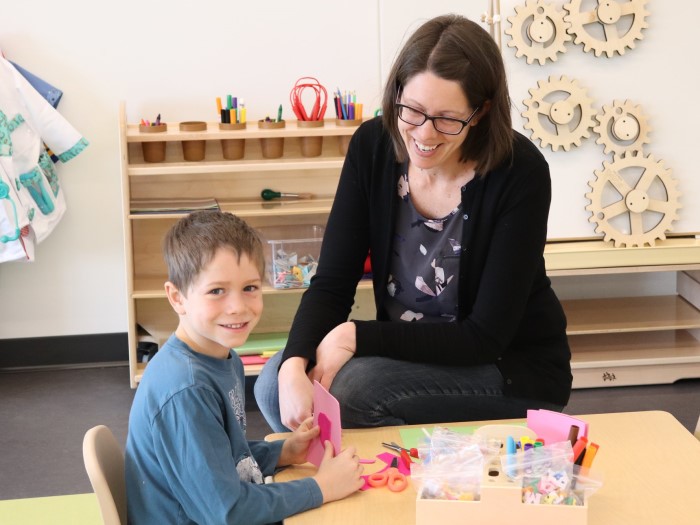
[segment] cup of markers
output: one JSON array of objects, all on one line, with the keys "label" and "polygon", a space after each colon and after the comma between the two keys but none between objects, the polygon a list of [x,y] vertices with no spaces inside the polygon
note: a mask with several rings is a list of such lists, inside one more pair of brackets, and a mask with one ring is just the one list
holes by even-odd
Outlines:
[{"label": "cup of markers", "polygon": [[[269,159],[282,157],[284,150],[284,137],[266,137],[260,139],[261,141],[262,156]],[[269,116],[264,119],[258,120],[258,129],[267,130],[281,129],[286,127],[286,123],[282,118],[282,106],[280,103],[278,110],[276,119],[271,119]]]},{"label": "cup of markers", "polygon": [[[334,106],[336,117],[336,126],[343,127],[358,127],[362,122],[363,104],[356,102],[356,95],[354,91],[341,93],[339,88],[334,94]],[[339,138],[339,149],[342,156],[346,155],[351,137],[353,135],[341,135]]]},{"label": "cup of markers", "polygon": [[[227,99],[226,108],[223,107],[221,98],[217,97],[216,101],[217,105],[217,110],[220,117],[219,130],[224,131],[234,131],[245,130],[247,126],[246,119],[246,109],[244,100],[227,94]],[[239,160],[243,158],[245,154],[245,139],[221,139],[222,153],[225,160]]]},{"label": "cup of markers", "polygon": [[[143,157],[145,162],[161,162],[165,161],[166,141],[144,141],[142,144]],[[156,120],[152,122],[142,119],[139,125],[139,133],[162,133],[167,131],[167,124],[161,122],[161,117],[159,113]]]}]

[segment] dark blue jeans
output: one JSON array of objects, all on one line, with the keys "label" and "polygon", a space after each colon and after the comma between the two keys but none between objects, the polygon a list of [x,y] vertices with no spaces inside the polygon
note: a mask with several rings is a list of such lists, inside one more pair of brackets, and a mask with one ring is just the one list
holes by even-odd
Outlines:
[{"label": "dark blue jeans", "polygon": [[[342,428],[355,428],[415,424],[433,424],[449,422],[520,418],[525,417],[527,409],[546,409],[562,411],[564,407],[541,401],[504,396],[503,379],[496,365],[485,365],[469,367],[458,367],[401,361],[382,357],[361,357],[351,359],[337,374],[330,391],[340,401]],[[281,350],[266,363],[254,386],[255,398],[260,409],[273,431],[282,432],[289,430],[280,421],[277,373],[282,355]]]}]

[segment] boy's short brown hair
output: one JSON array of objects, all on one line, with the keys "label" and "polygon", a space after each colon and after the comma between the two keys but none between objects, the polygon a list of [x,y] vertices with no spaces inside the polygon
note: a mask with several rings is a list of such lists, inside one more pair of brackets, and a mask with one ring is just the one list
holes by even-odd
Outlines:
[{"label": "boy's short brown hair", "polygon": [[191,213],[174,224],[166,234],[163,243],[163,254],[168,270],[168,280],[174,284],[182,294],[186,294],[190,286],[202,270],[212,259],[219,248],[230,248],[238,258],[245,254],[257,268],[262,279],[265,264],[262,243],[256,231],[242,219],[230,213],[216,210],[204,210]]}]

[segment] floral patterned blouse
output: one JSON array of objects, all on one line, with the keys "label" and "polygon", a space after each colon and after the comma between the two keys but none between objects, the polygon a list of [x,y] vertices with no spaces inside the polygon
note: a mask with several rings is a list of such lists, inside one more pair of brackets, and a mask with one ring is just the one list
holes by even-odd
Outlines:
[{"label": "floral patterned blouse", "polygon": [[391,320],[444,322],[456,320],[458,309],[458,282],[462,232],[461,203],[446,216],[438,219],[427,219],[415,209],[411,197],[408,175],[406,171],[399,179],[398,188],[399,205],[393,242],[391,273],[387,287],[387,307]]}]

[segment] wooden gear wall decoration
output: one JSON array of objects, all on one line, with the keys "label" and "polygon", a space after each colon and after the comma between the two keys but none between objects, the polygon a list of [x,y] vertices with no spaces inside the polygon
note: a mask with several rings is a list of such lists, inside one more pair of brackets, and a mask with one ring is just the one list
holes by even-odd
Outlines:
[{"label": "wooden gear wall decoration", "polygon": [[579,85],[576,80],[569,79],[565,76],[558,78],[550,76],[547,81],[538,81],[538,87],[530,89],[531,98],[525,100],[524,104],[529,108],[521,114],[527,121],[524,127],[532,131],[531,138],[540,141],[542,148],[550,146],[554,152],[561,148],[568,152],[572,146],[580,146],[582,139],[590,137],[590,130],[594,124],[595,111],[592,105],[593,100],[587,96],[586,90]]},{"label": "wooden gear wall decoration", "polygon": [[615,158],[612,163],[604,162],[602,170],[595,171],[596,180],[588,183],[592,192],[585,194],[591,203],[585,207],[591,214],[589,221],[596,224],[596,233],[604,234],[604,241],[614,241],[615,247],[626,246],[654,246],[656,240],[665,240],[665,232],[670,231],[673,221],[678,219],[677,213],[681,206],[679,202],[680,193],[677,189],[677,183],[671,176],[671,171],[664,167],[663,161],[657,161],[651,156],[629,152]]},{"label": "wooden gear wall decoration", "polygon": [[[630,0],[626,1],[606,0],[597,0],[597,8],[587,11],[582,11],[583,0],[573,0],[562,7],[569,13],[563,17],[569,25],[568,31],[574,36],[574,44],[583,44],[585,52],[593,51],[596,57],[600,57],[604,52],[609,59],[617,52],[622,56],[627,48],[631,49],[635,48],[635,41],[643,39],[644,35],[642,31],[649,26],[645,20],[649,13],[646,9],[647,0]],[[596,34],[596,30],[602,32],[602,36]]]},{"label": "wooden gear wall decoration", "polygon": [[516,57],[525,56],[528,64],[532,64],[536,60],[543,66],[547,60],[556,61],[559,53],[564,53],[566,50],[565,43],[572,40],[572,36],[566,31],[569,25],[564,19],[564,12],[557,9],[554,5],[547,3],[543,0],[528,0],[524,6],[515,7],[516,14],[507,18],[512,27],[503,31],[512,38],[507,45],[516,49]]},{"label": "wooden gear wall decoration", "polygon": [[603,145],[605,154],[612,152],[617,155],[627,152],[641,153],[644,145],[650,143],[649,136],[651,128],[641,107],[628,101],[614,101],[612,105],[604,105],[602,112],[595,117],[599,124],[593,128],[599,136],[595,143]]}]

